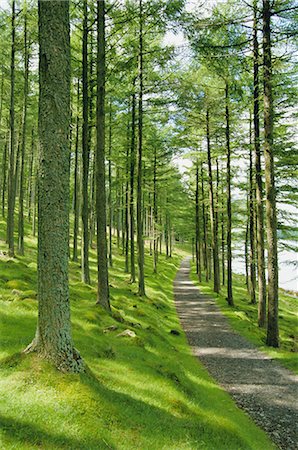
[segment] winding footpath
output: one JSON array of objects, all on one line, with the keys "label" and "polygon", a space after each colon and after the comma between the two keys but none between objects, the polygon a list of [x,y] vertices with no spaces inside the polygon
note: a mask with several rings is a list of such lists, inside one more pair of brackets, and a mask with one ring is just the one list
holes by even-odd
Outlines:
[{"label": "winding footpath", "polygon": [[285,368],[282,367],[233,330],[213,299],[201,293],[199,289],[190,280],[190,258],[186,258],[182,263],[174,282],[175,303],[181,323],[194,353],[206,367],[209,372],[232,397],[238,405],[250,415],[253,420],[269,434],[271,438],[281,449],[294,450],[298,449],[298,435],[297,431],[298,417],[298,377]]}]

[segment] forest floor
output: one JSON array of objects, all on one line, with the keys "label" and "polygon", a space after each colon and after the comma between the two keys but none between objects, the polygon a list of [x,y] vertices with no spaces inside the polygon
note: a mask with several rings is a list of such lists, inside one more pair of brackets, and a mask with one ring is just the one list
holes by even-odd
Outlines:
[{"label": "forest floor", "polygon": [[297,419],[298,377],[259,350],[245,338],[231,328],[227,319],[210,295],[203,294],[190,278],[190,256],[183,261],[175,279],[174,288],[176,306],[181,322],[194,353],[206,367],[208,371],[235,400],[238,405],[242,408],[261,426],[268,432],[272,439],[281,449],[297,449]]},{"label": "forest floor", "polygon": [[[146,253],[146,278],[147,296],[141,299],[137,294],[137,286],[129,283],[129,275],[124,272],[124,258],[114,245],[114,264],[110,271],[112,315],[108,314],[96,305],[96,258],[93,249],[90,255],[92,282],[90,286],[82,283],[79,263],[70,262],[70,293],[74,342],[89,369],[83,374],[62,374],[49,364],[33,355],[25,355],[21,352],[31,340],[35,332],[37,312],[36,287],[36,239],[26,238],[26,255],[12,260],[5,256],[4,223],[0,223],[0,289],[0,448],[4,450],[17,449],[89,449],[166,450],[203,449],[238,450],[242,449],[269,450],[276,448],[268,436],[238,407],[227,393],[209,375],[206,369],[192,354],[178,319],[173,297],[173,283],[183,255],[180,251],[170,259],[160,256],[157,275],[152,273],[152,258]],[[134,331],[135,337],[118,336],[127,329]]]}]

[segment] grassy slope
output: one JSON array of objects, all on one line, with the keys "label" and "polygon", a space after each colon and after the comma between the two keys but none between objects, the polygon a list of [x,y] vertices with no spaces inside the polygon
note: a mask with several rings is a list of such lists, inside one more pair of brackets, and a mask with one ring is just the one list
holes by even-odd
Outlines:
[{"label": "grassy slope", "polygon": [[265,345],[266,339],[266,330],[262,329],[257,326],[257,305],[252,305],[246,288],[244,275],[233,274],[233,289],[235,308],[229,307],[226,300],[226,292],[223,288],[218,296],[213,291],[213,282],[203,282],[199,284],[195,271],[195,268],[193,264],[191,275],[192,280],[199,286],[201,291],[215,298],[222,311],[227,317],[232,327],[272,357],[277,360],[286,367],[297,373],[298,373],[297,344],[297,325],[298,321],[297,306],[298,299],[280,290],[279,307],[280,348],[276,349],[270,348]]},{"label": "grassy slope", "polygon": [[[96,288],[83,285],[80,280],[80,271],[77,264],[72,263],[70,272],[73,332],[75,343],[85,360],[90,370],[84,375],[67,375],[58,372],[46,362],[34,356],[23,356],[19,353],[31,340],[35,332],[37,306],[36,287],[35,242],[27,240],[26,256],[12,261],[0,257],[0,449],[106,449],[221,449],[274,449],[273,445],[262,431],[254,425],[250,419],[234,405],[230,398],[208,375],[191,354],[177,318],[173,302],[172,284],[180,259],[177,255],[170,261],[160,258],[158,275],[152,276],[152,262],[146,266],[147,299],[140,299],[136,294],[136,287],[129,284],[127,275],[123,270],[123,259],[119,254],[115,260],[115,267],[110,272],[113,318],[95,306]],[[117,337],[118,333],[127,328],[134,330],[138,336],[134,339]],[[95,256],[92,251],[91,257],[93,281],[95,278]],[[104,333],[104,328],[115,324],[119,330]],[[0,229],[1,234],[0,249],[5,248],[2,223]],[[179,330],[181,334],[177,336],[170,334],[171,329]]]}]

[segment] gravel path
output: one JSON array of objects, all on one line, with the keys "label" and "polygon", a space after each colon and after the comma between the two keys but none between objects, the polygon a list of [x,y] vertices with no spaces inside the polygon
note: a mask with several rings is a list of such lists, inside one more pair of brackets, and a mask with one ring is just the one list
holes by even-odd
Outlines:
[{"label": "gravel path", "polygon": [[276,363],[241,336],[232,330],[223,314],[211,298],[202,294],[189,278],[190,270],[190,258],[186,258],[182,263],[174,283],[175,303],[181,322],[194,353],[206,367],[209,372],[232,397],[240,407],[246,411],[258,425],[264,429],[281,449],[294,450],[298,449],[297,419],[298,395],[298,377]]}]

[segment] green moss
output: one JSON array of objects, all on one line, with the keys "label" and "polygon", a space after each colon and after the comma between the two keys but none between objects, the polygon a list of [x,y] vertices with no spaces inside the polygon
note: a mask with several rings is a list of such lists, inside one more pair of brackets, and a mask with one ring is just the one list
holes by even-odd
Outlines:
[{"label": "green moss", "polygon": [[[10,271],[5,273],[8,279],[4,282],[0,281],[0,319],[1,323],[0,340],[0,447],[4,449],[110,449],[211,449],[262,449],[267,450],[275,448],[266,435],[241,411],[237,408],[231,399],[209,376],[206,371],[191,354],[174,308],[172,283],[179,265],[181,252],[170,260],[160,256],[157,275],[152,275],[152,258],[146,253],[146,298],[142,299],[137,296],[137,286],[129,284],[129,276],[125,274],[123,258],[115,250],[114,267],[110,272],[112,315],[108,314],[95,304],[96,299],[95,282],[96,271],[95,254],[91,251],[91,262],[92,286],[85,286],[79,280],[79,267],[72,262],[70,272],[73,336],[76,347],[84,358],[88,368],[86,373],[79,375],[69,375],[60,373],[49,364],[33,355],[28,356],[20,353],[33,338],[36,325],[37,303],[33,295],[36,291],[36,273],[29,263],[37,258],[32,238],[26,244],[26,256],[10,263]],[[11,301],[11,286],[6,286],[9,280],[28,283],[21,300]],[[123,338],[116,336],[128,327],[136,333],[137,339]],[[0,274],[7,263],[0,259]],[[171,329],[179,330],[179,335],[170,334]],[[0,248],[5,248],[5,243],[0,241]],[[113,325],[112,331],[106,330]]]}]

